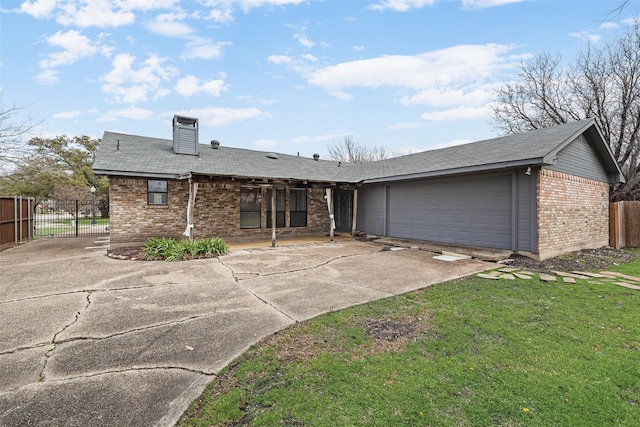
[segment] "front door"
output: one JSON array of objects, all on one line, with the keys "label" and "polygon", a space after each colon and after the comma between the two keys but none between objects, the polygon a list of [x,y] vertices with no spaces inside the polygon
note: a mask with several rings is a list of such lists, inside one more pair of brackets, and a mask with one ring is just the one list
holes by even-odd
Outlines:
[{"label": "front door", "polygon": [[334,192],[334,215],[336,227],[336,231],[351,232],[352,224],[353,200],[353,190],[344,190],[336,189]]}]

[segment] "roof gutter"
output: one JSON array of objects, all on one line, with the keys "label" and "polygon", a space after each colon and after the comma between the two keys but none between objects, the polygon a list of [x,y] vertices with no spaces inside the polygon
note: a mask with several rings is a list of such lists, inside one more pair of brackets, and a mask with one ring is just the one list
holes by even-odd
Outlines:
[{"label": "roof gutter", "polygon": [[477,165],[465,167],[425,172],[410,174],[376,178],[364,179],[362,183],[367,184],[418,179],[448,176],[470,173],[479,172],[495,171],[525,166],[541,166],[547,164],[544,158],[529,159],[482,165]]},{"label": "roof gutter", "polygon": [[151,178],[174,179],[178,179],[179,175],[174,174],[162,173],[157,173],[135,172],[128,172],[116,171],[100,169],[95,169],[93,174],[100,175],[116,176],[129,177],[142,177]]}]

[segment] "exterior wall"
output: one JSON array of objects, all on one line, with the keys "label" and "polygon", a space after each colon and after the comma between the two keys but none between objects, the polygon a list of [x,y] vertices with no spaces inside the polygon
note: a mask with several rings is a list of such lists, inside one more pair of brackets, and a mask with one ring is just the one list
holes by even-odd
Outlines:
[{"label": "exterior wall", "polygon": [[608,175],[600,158],[589,142],[584,134],[579,136],[558,153],[556,164],[548,167],[548,169],[576,176],[603,182],[608,182]]},{"label": "exterior wall", "polygon": [[386,185],[382,184],[372,184],[368,185],[364,185],[359,189],[358,196],[357,229],[371,235],[384,236],[386,233]]},{"label": "exterior wall", "polygon": [[[110,235],[112,244],[142,242],[152,237],[166,237],[181,238],[186,226],[186,212],[189,194],[188,181],[168,180],[168,206],[148,206],[147,201],[147,178],[122,178],[113,176],[109,178],[110,192]],[[271,237],[271,229],[266,227],[266,215],[267,206],[266,193],[269,186],[262,186],[262,215],[261,228],[247,229],[240,229],[240,189],[243,183],[238,181],[218,181],[202,180],[199,184],[193,211],[194,228],[193,233],[194,238],[217,236],[222,237]],[[286,227],[277,229],[278,235],[287,234],[305,234],[328,233],[330,224],[324,190],[308,188],[307,193],[307,227],[289,227],[289,210],[286,211]],[[287,209],[289,199],[287,194]]]},{"label": "exterior wall", "polygon": [[579,177],[547,169],[542,169],[539,174],[538,187],[538,251],[540,259],[547,259],[565,253],[577,250],[603,247],[609,244],[609,187],[607,183]]}]

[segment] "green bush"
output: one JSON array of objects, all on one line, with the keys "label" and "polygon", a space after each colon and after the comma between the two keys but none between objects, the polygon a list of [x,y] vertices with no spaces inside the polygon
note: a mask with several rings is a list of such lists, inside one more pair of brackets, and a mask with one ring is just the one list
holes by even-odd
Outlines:
[{"label": "green bush", "polygon": [[203,257],[211,257],[225,254],[228,250],[226,243],[221,239],[217,237],[200,239],[194,241],[184,240],[179,240],[164,237],[160,238],[153,238],[146,241],[144,245],[145,256],[149,259],[163,259],[166,261],[175,261]]}]

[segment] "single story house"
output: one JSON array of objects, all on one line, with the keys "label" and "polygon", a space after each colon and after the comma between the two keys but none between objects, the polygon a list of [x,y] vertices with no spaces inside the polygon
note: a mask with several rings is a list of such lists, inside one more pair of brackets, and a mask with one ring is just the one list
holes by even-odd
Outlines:
[{"label": "single story house", "polygon": [[198,119],[174,116],[172,140],[105,132],[95,158],[94,173],[108,176],[110,186],[111,244],[128,244],[159,236],[220,237],[273,237],[283,234],[333,233],[333,229],[351,232],[362,231],[366,234],[509,250],[542,259],[575,250],[607,246],[609,241],[609,185],[625,181],[622,172],[593,118],[534,131],[357,165],[297,156],[227,147],[214,140],[209,144],[199,144]]}]

